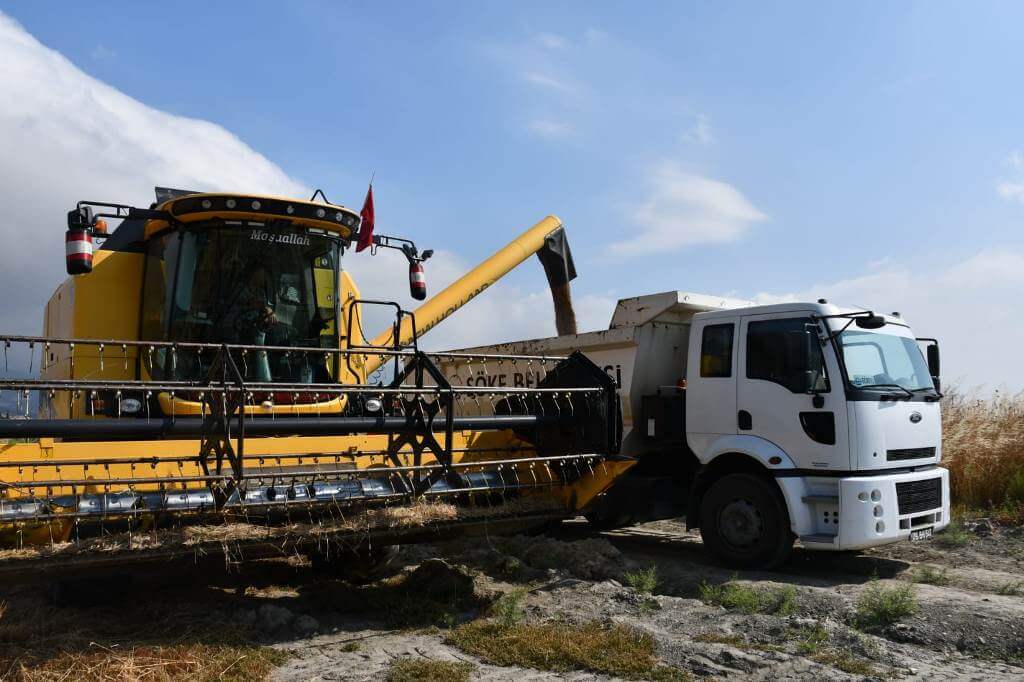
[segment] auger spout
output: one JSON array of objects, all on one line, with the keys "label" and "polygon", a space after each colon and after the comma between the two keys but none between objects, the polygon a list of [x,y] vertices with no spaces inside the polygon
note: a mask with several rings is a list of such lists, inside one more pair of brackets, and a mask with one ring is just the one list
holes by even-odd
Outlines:
[{"label": "auger spout", "polygon": [[[407,317],[400,323],[398,345],[403,346],[410,344],[414,335],[420,336],[426,333],[477,296],[536,252],[544,268],[553,297],[557,334],[562,335],[576,333],[576,322],[570,294],[570,282],[576,274],[564,227],[557,216],[548,216],[515,239],[420,306],[414,311],[416,328],[413,330],[413,320]],[[387,329],[374,339],[371,345],[379,347],[392,347],[396,345],[392,329]],[[387,356],[371,356],[367,357],[366,374],[371,373],[386,361]]]}]

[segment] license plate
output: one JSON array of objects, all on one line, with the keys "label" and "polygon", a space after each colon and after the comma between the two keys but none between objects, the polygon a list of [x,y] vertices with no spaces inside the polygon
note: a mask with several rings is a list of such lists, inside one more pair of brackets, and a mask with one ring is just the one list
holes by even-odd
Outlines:
[{"label": "license plate", "polygon": [[931,539],[933,535],[933,527],[929,527],[911,531],[909,539],[912,542],[922,541]]}]

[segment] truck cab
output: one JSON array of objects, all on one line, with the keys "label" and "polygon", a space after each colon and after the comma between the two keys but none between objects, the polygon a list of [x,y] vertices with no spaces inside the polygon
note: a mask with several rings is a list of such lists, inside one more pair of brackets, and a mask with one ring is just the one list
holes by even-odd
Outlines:
[{"label": "truck cab", "polygon": [[[698,313],[693,316],[687,362],[685,417],[687,445],[702,467],[696,485],[701,502],[690,518],[717,552],[737,559],[751,551],[774,509],[771,501],[758,496],[745,477],[759,476],[766,491],[782,497],[790,531],[807,548],[849,550],[925,535],[949,525],[948,471],[937,466],[941,458],[941,424],[937,342],[916,338],[901,315],[876,315],[869,311],[840,308],[823,300],[813,303],[791,303]],[[743,483],[743,491],[727,492],[730,487]],[[928,363],[920,345],[926,343]]]}]

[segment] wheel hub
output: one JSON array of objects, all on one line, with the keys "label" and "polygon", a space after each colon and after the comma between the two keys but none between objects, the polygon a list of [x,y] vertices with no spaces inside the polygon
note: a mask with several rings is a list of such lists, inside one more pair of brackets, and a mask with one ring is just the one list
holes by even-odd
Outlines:
[{"label": "wheel hub", "polygon": [[719,533],[725,542],[736,548],[748,548],[757,543],[763,534],[764,524],[762,516],[757,507],[748,500],[741,499],[731,501],[723,507],[719,515],[718,526]]}]

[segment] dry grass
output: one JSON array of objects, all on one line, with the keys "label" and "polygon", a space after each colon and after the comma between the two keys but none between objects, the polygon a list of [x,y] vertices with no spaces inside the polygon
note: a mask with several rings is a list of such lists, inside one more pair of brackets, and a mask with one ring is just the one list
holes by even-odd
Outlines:
[{"label": "dry grass", "polygon": [[702,581],[698,588],[698,597],[706,603],[723,607],[729,610],[749,614],[759,613],[782,616],[787,616],[796,612],[796,590],[794,586],[767,587],[748,585],[736,581],[734,575],[733,580],[719,584],[710,584]]},{"label": "dry grass", "polygon": [[943,463],[950,469],[952,502],[959,507],[971,510],[991,510],[1001,520],[1018,523],[1024,520],[1024,393],[1009,395],[998,393],[987,399],[964,394],[951,387],[943,401]]},{"label": "dry grass", "polygon": [[469,682],[471,674],[475,668],[472,664],[458,661],[440,661],[436,660],[403,658],[395,660],[390,666],[386,678],[386,682]]},{"label": "dry grass", "polygon": [[489,663],[504,666],[515,666],[560,672],[584,670],[626,679],[665,680],[681,680],[689,677],[681,671],[658,664],[655,641],[651,634],[617,624],[608,627],[596,622],[574,624],[558,622],[537,624],[519,623],[508,625],[493,621],[478,620],[458,627],[447,635],[446,642]]},{"label": "dry grass", "polygon": [[275,649],[253,646],[208,645],[196,643],[169,646],[109,647],[94,643],[91,650],[79,652],[62,652],[44,661],[38,662],[15,660],[8,663],[4,672],[4,678],[33,682],[73,680],[87,680],[126,682],[143,681],[161,682],[175,680],[232,680],[243,681],[264,679],[272,668],[286,661],[287,655]]},{"label": "dry grass", "polygon": [[260,680],[289,657],[285,652],[251,643],[251,634],[207,609],[157,603],[145,608],[58,609],[38,599],[21,599],[0,607],[0,678],[25,681],[82,680],[162,682],[166,680]]}]

